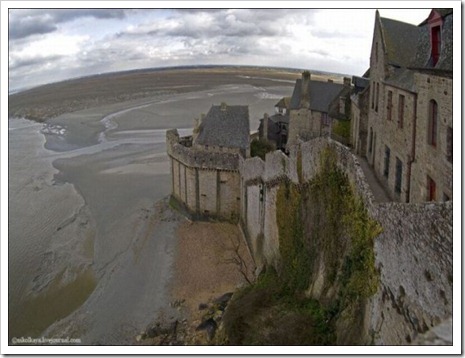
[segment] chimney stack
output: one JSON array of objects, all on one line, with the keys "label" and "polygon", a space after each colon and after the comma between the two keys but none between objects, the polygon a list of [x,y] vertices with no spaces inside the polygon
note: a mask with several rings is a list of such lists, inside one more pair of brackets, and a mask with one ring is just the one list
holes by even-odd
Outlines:
[{"label": "chimney stack", "polygon": [[351,87],[351,82],[352,82],[350,77],[345,77],[344,76],[343,81],[344,86],[349,87]]},{"label": "chimney stack", "polygon": [[268,123],[269,117],[267,113],[264,113],[263,120],[263,138],[266,140],[268,140]]},{"label": "chimney stack", "polygon": [[301,86],[301,106],[304,107],[308,107],[309,105],[309,101],[308,94],[309,96],[308,90],[311,79],[311,74],[309,71],[305,71],[302,73]]}]

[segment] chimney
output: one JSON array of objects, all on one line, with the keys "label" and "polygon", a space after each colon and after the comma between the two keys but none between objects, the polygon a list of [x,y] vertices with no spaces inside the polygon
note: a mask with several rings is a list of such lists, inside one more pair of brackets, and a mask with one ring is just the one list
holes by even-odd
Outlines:
[{"label": "chimney", "polygon": [[344,86],[349,87],[351,87],[351,78],[349,77],[345,77],[344,76],[343,81]]},{"label": "chimney", "polygon": [[227,107],[227,104],[224,102],[222,102],[220,106],[220,110],[222,111],[226,111]]},{"label": "chimney", "polygon": [[304,107],[308,107],[309,105],[309,101],[308,94],[309,96],[308,90],[309,84],[311,80],[311,74],[309,71],[305,71],[302,73],[301,86],[301,106]]},{"label": "chimney", "polygon": [[205,118],[205,114],[203,113],[202,113],[199,118],[195,118],[194,121],[193,138],[193,142],[195,142],[198,136],[200,131],[200,127],[204,118]]},{"label": "chimney", "polygon": [[263,139],[268,140],[268,121],[269,117],[267,113],[264,113],[263,120]]},{"label": "chimney", "polygon": [[333,79],[328,79],[327,82],[332,83],[334,82]]}]

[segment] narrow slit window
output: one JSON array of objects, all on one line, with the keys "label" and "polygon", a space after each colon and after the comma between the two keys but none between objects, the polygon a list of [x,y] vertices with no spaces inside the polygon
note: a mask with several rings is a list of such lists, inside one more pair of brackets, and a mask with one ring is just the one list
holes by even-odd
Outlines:
[{"label": "narrow slit window", "polygon": [[384,175],[387,179],[389,177],[389,173],[390,159],[390,149],[387,145],[385,148],[384,169]]},{"label": "narrow slit window", "polygon": [[428,136],[428,142],[431,146],[436,147],[437,143],[438,118],[438,106],[436,101],[432,99],[429,103],[429,115]]},{"label": "narrow slit window", "polygon": [[403,128],[404,120],[404,112],[405,100],[405,96],[403,95],[399,95],[398,112],[398,128]]},{"label": "narrow slit window", "polygon": [[393,94],[392,91],[388,91],[387,104],[387,120],[391,121],[392,119],[392,98]]},{"label": "narrow slit window", "polygon": [[430,201],[435,201],[436,199],[436,184],[434,180],[431,177],[427,176],[427,200]]}]

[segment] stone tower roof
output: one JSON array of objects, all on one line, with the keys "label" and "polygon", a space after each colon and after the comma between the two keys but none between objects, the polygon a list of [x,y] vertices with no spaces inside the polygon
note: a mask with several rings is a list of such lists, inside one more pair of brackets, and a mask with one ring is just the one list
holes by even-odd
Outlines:
[{"label": "stone tower roof", "polygon": [[227,148],[232,148],[247,149],[249,146],[250,130],[248,106],[229,106],[225,104],[217,106],[212,106],[200,125],[199,134],[196,140],[196,144],[203,145],[219,146]]}]

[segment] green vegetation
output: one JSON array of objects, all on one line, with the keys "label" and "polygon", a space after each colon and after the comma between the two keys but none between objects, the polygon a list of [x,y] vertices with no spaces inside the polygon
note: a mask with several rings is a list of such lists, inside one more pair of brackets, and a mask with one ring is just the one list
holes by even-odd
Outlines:
[{"label": "green vegetation", "polygon": [[[376,293],[379,283],[379,275],[375,267],[373,240],[381,231],[380,225],[369,217],[363,203],[355,194],[346,175],[336,164],[336,153],[328,147],[322,154],[320,160],[320,172],[308,183],[301,185],[285,182],[278,188],[276,214],[279,233],[280,262],[276,268],[267,267],[255,284],[244,289],[238,293],[231,303],[224,321],[230,344],[274,344],[293,345],[358,344],[361,340],[361,327],[363,320],[363,308],[367,298]],[[324,281],[317,292],[309,293],[309,289],[317,279]],[[336,325],[345,329],[336,331]],[[323,262],[324,272],[319,269]]]},{"label": "green vegetation", "polygon": [[350,139],[350,121],[348,120],[335,120],[332,129],[333,133],[348,140]]},{"label": "green vegetation", "polygon": [[316,300],[311,299],[292,294],[283,284],[283,280],[272,267],[268,267],[260,276],[255,284],[247,287],[235,295],[224,315],[223,320],[228,344],[235,345],[330,345],[335,343],[333,330],[325,322],[327,314]]},{"label": "green vegetation", "polygon": [[264,139],[254,139],[251,143],[251,148],[250,146],[251,152],[251,156],[253,157],[257,156],[261,158],[263,160],[265,160],[265,154],[272,151],[276,149],[275,148],[272,143]]}]

